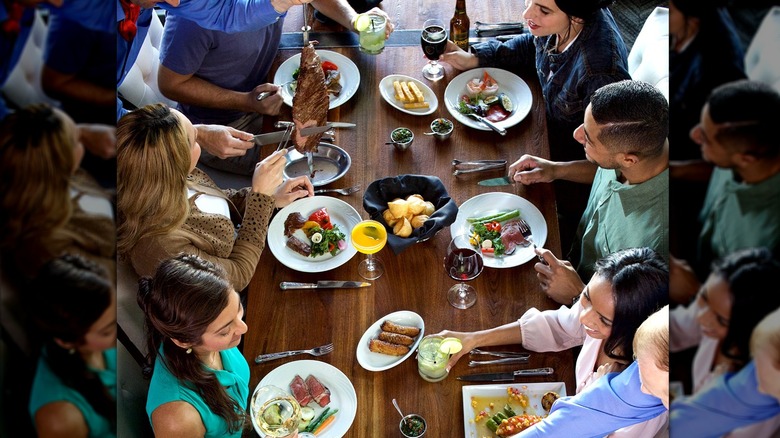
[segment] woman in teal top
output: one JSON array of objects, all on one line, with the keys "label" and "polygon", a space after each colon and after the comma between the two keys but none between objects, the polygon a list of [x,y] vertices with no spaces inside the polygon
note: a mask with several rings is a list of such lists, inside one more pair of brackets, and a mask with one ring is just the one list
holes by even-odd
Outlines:
[{"label": "woman in teal top", "polygon": [[244,310],[237,293],[231,285],[223,268],[193,255],[182,254],[161,263],[153,277],[144,277],[139,282],[138,303],[146,315],[147,339],[150,364],[155,362],[147,399],[146,409],[156,437],[178,436],[197,437],[240,437],[244,428],[249,391],[249,366],[237,347],[248,326],[242,320]]},{"label": "woman in teal top", "polygon": [[45,264],[34,281],[27,295],[33,320],[38,328],[45,345],[39,361],[31,392],[29,408],[39,437],[59,436],[101,438],[116,437],[116,295],[105,269],[79,256],[66,254]]}]

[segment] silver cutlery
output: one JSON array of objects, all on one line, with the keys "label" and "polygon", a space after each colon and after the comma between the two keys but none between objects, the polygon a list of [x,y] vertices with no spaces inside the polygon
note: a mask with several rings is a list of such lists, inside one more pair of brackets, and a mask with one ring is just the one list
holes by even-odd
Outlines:
[{"label": "silver cutlery", "polygon": [[505,364],[510,364],[523,363],[528,362],[530,355],[524,357],[520,356],[514,357],[506,357],[498,359],[491,360],[477,361],[469,361],[468,366],[472,367],[480,365]]},{"label": "silver cutlery", "polygon": [[332,343],[330,343],[322,346],[306,350],[296,350],[273,353],[258,355],[255,359],[256,364],[267,362],[273,360],[287,357],[300,354],[309,354],[313,356],[322,356],[328,354],[333,351],[334,347]]},{"label": "silver cutlery", "polygon": [[550,367],[542,367],[544,368],[527,369],[504,373],[488,373],[464,375],[456,377],[458,380],[480,382],[502,382],[513,381],[518,376],[545,376],[554,374],[554,369]]},{"label": "silver cutlery", "polygon": [[483,117],[473,113],[466,113],[466,114],[458,112],[458,105],[451,103],[450,104],[453,110],[476,121],[480,122],[494,131],[501,135],[506,135],[506,129],[498,126]]},{"label": "silver cutlery", "polygon": [[[276,91],[265,91],[260,93],[259,93],[257,97],[256,98],[257,101],[261,101],[270,96],[276,93]],[[296,82],[296,80],[292,80],[279,85],[278,85],[280,88],[279,92],[280,91],[285,87],[290,84],[294,82]]]},{"label": "silver cutlery", "polygon": [[[538,248],[533,239],[532,233],[529,225],[524,219],[520,218],[519,221],[519,229],[522,235],[528,242],[532,244],[534,249]],[[545,262],[544,258],[539,255],[538,258],[541,262]]]},{"label": "silver cutlery", "polygon": [[317,195],[327,193],[337,193],[343,195],[349,195],[358,191],[361,189],[361,185],[356,185],[347,188],[327,189],[322,189],[314,190],[314,194]]},{"label": "silver cutlery", "polygon": [[475,348],[470,351],[470,355],[487,355],[504,358],[521,357],[530,357],[529,353],[518,352],[506,351],[494,351],[482,350]]}]

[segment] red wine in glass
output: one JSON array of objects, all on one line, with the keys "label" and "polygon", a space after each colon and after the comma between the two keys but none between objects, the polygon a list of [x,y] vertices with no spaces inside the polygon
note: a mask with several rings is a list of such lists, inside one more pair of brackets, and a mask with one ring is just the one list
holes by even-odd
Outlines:
[{"label": "red wine in glass", "polygon": [[449,245],[447,254],[444,260],[444,267],[450,277],[461,282],[449,288],[448,295],[448,300],[450,304],[457,308],[464,309],[471,307],[476,301],[476,291],[473,286],[468,285],[464,282],[475,279],[481,272],[484,266],[483,258],[481,252],[474,248],[470,242],[469,236],[465,235],[458,235],[453,238]]},{"label": "red wine in glass", "polygon": [[439,57],[445,50],[447,43],[447,32],[442,21],[437,19],[430,19],[425,21],[421,35],[421,45],[425,55],[430,61],[422,68],[423,76],[430,80],[435,81],[441,79],[444,75],[444,68],[438,62]]}]

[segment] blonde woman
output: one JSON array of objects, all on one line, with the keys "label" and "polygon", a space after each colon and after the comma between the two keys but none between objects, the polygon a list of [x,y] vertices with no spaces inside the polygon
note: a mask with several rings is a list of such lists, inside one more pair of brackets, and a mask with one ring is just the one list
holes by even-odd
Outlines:
[{"label": "blonde woman", "polygon": [[115,271],[116,233],[110,197],[79,166],[85,152],[80,139],[83,133],[70,117],[62,111],[44,104],[38,104],[18,110],[6,117],[0,124],[0,212],[0,226],[3,230],[0,245],[4,269],[12,283],[23,282],[37,274],[38,269],[50,260],[66,252],[82,255],[104,267],[112,276]]},{"label": "blonde woman", "polygon": [[163,104],[152,104],[131,112],[120,119],[117,126],[118,160],[117,206],[118,214],[118,249],[121,257],[127,259],[141,277],[153,275],[159,263],[180,253],[193,254],[219,265],[225,269],[234,288],[241,291],[248,285],[264,248],[268,223],[275,207],[280,208],[299,198],[313,195],[313,186],[306,176],[283,181],[283,168],[285,164],[285,151],[275,152],[258,164],[252,177],[252,186],[238,190],[221,190],[210,177],[195,167],[201,152],[197,139],[197,131],[185,116]]}]

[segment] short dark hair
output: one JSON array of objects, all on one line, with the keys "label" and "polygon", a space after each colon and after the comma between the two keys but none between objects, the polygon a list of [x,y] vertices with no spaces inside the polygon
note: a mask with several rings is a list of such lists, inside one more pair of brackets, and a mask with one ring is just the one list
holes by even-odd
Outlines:
[{"label": "short dark hair", "polygon": [[707,102],[710,117],[715,124],[719,125],[715,138],[730,149],[760,158],[777,156],[780,152],[780,144],[777,140],[777,114],[780,114],[780,92],[765,83],[744,79],[725,83],[713,89],[708,98]]},{"label": "short dark hair", "polygon": [[601,129],[597,139],[614,152],[632,153],[640,157],[657,157],[662,154],[669,130],[669,107],[668,102],[662,92],[652,85],[641,81],[623,80],[600,87],[593,93],[590,102],[592,116]]},{"label": "short dark hair", "polygon": [[729,289],[732,299],[731,313],[727,333],[721,344],[721,351],[725,356],[734,359],[739,369],[750,360],[750,351],[749,347],[751,334],[756,325],[768,314],[780,306],[780,294],[767,292],[766,285],[771,284],[780,276],[780,263],[766,247],[738,250],[712,263],[711,275],[717,275],[724,279],[729,285]]},{"label": "short dark hair", "polygon": [[668,285],[669,275],[668,265],[658,253],[646,247],[619,250],[598,260],[595,265],[595,274],[611,283],[615,309],[610,336],[603,342],[603,350],[609,357],[619,360],[632,361],[634,357],[633,346],[633,339],[637,329],[650,315],[669,303]]}]

